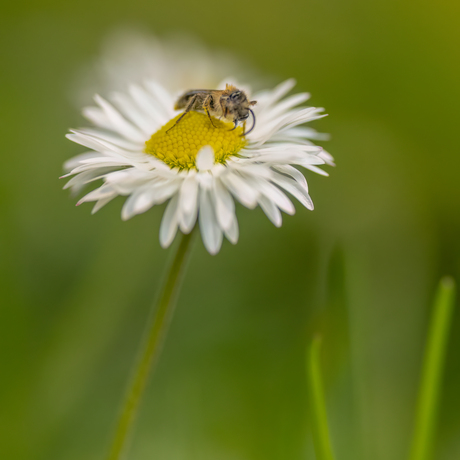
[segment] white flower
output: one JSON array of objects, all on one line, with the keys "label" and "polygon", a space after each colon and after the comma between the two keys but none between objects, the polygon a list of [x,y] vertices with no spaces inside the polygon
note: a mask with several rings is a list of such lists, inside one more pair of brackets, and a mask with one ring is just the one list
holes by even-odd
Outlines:
[{"label": "white flower", "polygon": [[190,233],[198,220],[204,245],[211,254],[218,253],[224,236],[235,245],[238,239],[238,227],[234,200],[251,209],[259,205],[274,225],[280,226],[282,222],[281,211],[294,215],[295,208],[285,192],[293,196],[308,209],[314,209],[305,177],[297,166],[325,175],[318,165],[332,164],[332,156],[308,140],[321,137],[312,129],[300,125],[322,117],[320,109],[312,107],[298,108],[310,95],[303,93],[284,98],[294,85],[294,80],[288,80],[275,88],[252,96],[258,102],[254,109],[257,122],[255,129],[245,136],[241,136],[242,127],[230,132],[229,125],[214,119],[215,127],[211,125],[205,114],[190,111],[167,135],[165,130],[172,126],[179,113],[173,109],[176,96],[154,81],[145,82],[145,86],[132,85],[127,94],[115,93],[111,103],[96,95],[97,107],[87,107],[83,113],[96,127],[76,130],[67,135],[69,139],[86,147],[90,150],[66,162],[67,176],[74,175],[65,186],[77,192],[91,182],[102,178],[103,184],[83,197],[78,204],[95,200],[94,213],[118,195],[128,196],[122,210],[122,218],[126,220],[168,200],[160,230],[160,243],[164,248],[170,245],[179,229],[184,233]]}]

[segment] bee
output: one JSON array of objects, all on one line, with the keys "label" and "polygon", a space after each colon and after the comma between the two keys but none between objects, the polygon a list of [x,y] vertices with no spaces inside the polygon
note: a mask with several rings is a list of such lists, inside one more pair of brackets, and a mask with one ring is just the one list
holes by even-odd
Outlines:
[{"label": "bee", "polygon": [[250,106],[256,105],[257,101],[250,101],[245,93],[232,85],[226,84],[225,90],[207,90],[201,89],[188,91],[180,96],[175,105],[175,110],[179,110],[185,108],[184,113],[180,116],[172,127],[167,130],[167,132],[174,128],[189,111],[204,111],[208,116],[213,126],[216,127],[213,122],[211,115],[215,117],[227,119],[234,122],[234,126],[232,130],[236,129],[238,123],[247,120],[251,112],[253,119],[253,124],[250,130],[242,134],[245,135],[252,131],[255,126],[255,116]]}]

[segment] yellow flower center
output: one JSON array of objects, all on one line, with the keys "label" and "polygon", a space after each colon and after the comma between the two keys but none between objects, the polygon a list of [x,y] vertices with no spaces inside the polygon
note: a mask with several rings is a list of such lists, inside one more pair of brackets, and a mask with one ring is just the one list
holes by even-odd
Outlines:
[{"label": "yellow flower center", "polygon": [[145,152],[160,159],[172,168],[189,169],[195,168],[196,158],[201,148],[205,146],[211,146],[215,154],[215,161],[224,164],[229,157],[236,155],[247,143],[243,133],[243,128],[239,127],[232,131],[233,124],[224,122],[212,117],[213,126],[207,115],[199,112],[191,111],[183,117],[179,123],[173,127],[177,120],[182,114],[177,115],[151,136],[146,143]]}]

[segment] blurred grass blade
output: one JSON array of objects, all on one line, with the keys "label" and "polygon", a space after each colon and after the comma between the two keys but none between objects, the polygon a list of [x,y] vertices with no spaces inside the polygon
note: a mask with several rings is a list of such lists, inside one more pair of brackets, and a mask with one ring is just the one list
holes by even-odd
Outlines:
[{"label": "blurred grass blade", "polygon": [[320,352],[321,340],[317,336],[313,341],[308,351],[307,364],[308,391],[311,414],[312,431],[315,451],[317,460],[334,460],[331,446],[327,420],[327,416],[320,367]]},{"label": "blurred grass blade", "polygon": [[453,278],[446,277],[441,280],[434,304],[428,339],[426,347],[422,373],[422,378],[419,392],[414,433],[409,460],[429,460],[432,456],[433,441],[436,423],[439,401],[439,397],[450,325],[453,311],[455,292],[455,284]]}]

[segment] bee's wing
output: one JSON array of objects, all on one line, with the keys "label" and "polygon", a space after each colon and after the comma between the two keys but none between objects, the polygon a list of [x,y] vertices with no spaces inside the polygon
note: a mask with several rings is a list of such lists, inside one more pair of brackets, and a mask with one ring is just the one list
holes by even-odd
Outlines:
[{"label": "bee's wing", "polygon": [[215,90],[197,89],[195,90],[190,90],[184,93],[180,96],[176,102],[175,106],[175,110],[178,110],[183,108],[186,107],[191,97],[198,94],[199,95],[206,95],[211,93]]},{"label": "bee's wing", "polygon": [[195,90],[191,90],[184,93],[183,94],[181,97],[189,96],[188,97],[198,93],[203,93],[208,94],[216,90],[202,89],[197,89]]}]

